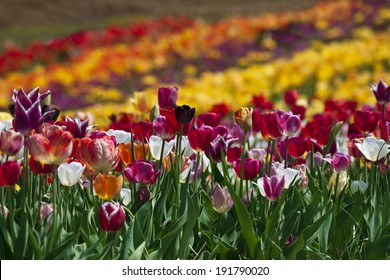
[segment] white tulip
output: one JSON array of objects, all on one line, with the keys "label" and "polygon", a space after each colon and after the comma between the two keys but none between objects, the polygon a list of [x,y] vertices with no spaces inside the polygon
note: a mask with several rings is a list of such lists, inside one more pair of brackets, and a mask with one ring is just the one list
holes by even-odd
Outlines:
[{"label": "white tulip", "polygon": [[389,145],[387,145],[385,141],[381,139],[379,140],[372,136],[370,137],[365,138],[362,144],[358,143],[356,145],[361,152],[362,152],[366,159],[372,162],[375,162],[382,159],[382,158],[386,156],[389,151]]},{"label": "white tulip", "polygon": [[84,167],[81,163],[77,162],[72,162],[70,163],[62,163],[58,168],[57,173],[58,171],[58,176],[62,185],[67,186],[72,186],[78,183],[85,169],[85,164]]},{"label": "white tulip", "polygon": [[121,130],[115,130],[111,129],[107,131],[107,135],[112,136],[113,136],[116,138],[116,142],[118,145],[122,143],[127,144],[131,142],[131,133]]},{"label": "white tulip", "polygon": [[301,178],[300,171],[295,169],[289,168],[284,168],[282,164],[276,165],[277,164],[273,165],[276,167],[275,169],[278,180],[281,180],[284,175],[285,178],[284,189],[288,189],[291,185],[295,184]]},{"label": "white tulip", "polygon": [[[164,140],[162,138],[153,135],[153,136],[150,137],[149,147],[150,149],[150,153],[152,154],[153,158],[157,160],[161,160],[161,154],[163,143]],[[170,140],[172,141],[165,141],[164,148],[162,155],[162,158],[164,158],[169,155],[169,154],[172,150],[174,145],[174,140]]]},{"label": "white tulip", "polygon": [[128,205],[131,201],[131,190],[126,188],[122,188],[120,192],[120,196],[121,196],[123,200],[122,202],[124,205]]}]

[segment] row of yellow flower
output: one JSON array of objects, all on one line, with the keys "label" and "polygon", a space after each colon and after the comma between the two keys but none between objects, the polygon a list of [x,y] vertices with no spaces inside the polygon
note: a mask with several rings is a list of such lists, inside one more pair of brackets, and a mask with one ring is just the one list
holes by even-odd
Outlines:
[{"label": "row of yellow flower", "polygon": [[[272,14],[250,18],[234,18],[211,25],[199,22],[194,26],[176,34],[172,34],[159,38],[146,37],[131,45],[117,44],[113,46],[97,48],[89,52],[75,58],[67,64],[52,65],[46,68],[38,66],[27,73],[17,72],[11,73],[0,80],[0,92],[6,92],[10,93],[13,88],[32,88],[38,85],[43,89],[48,89],[52,83],[60,84],[66,89],[66,93],[77,97],[87,92],[91,95],[90,100],[120,100],[122,94],[117,88],[106,92],[99,86],[95,87],[88,84],[91,80],[109,83],[113,73],[117,75],[131,77],[131,73],[149,73],[155,69],[162,69],[172,62],[172,54],[176,54],[189,59],[201,56],[215,58],[223,55],[216,47],[229,40],[244,41],[254,41],[261,32],[278,29],[291,23],[315,22],[318,29],[327,30],[329,20],[336,17],[341,20],[349,17],[353,5],[364,5],[363,2],[344,0],[330,3],[323,3],[305,11],[299,12],[289,12],[276,15]],[[159,77],[145,75],[140,83],[145,86],[154,85],[159,82]],[[261,44],[271,49],[275,46],[275,42],[265,35]],[[190,76],[197,71],[195,67],[188,65],[183,68],[183,72]],[[379,24],[389,16],[384,9],[376,18]],[[338,30],[328,29],[329,37],[335,36]],[[358,22],[362,19],[358,15],[353,19]],[[0,106],[5,106],[3,99]]]},{"label": "row of yellow flower", "polygon": [[[376,34],[372,33],[370,29],[362,28],[356,32],[355,37],[348,41],[323,44],[319,42],[312,47],[296,54],[287,59],[278,59],[269,63],[253,65],[243,69],[239,67],[216,73],[203,73],[199,79],[191,78],[185,80],[183,84],[177,85],[180,93],[179,104],[190,104],[200,112],[210,109],[213,104],[224,103],[236,108],[248,104],[252,96],[261,92],[268,98],[273,94],[280,94],[290,88],[299,88],[304,95],[313,97],[309,105],[306,99],[298,102],[308,107],[307,116],[323,111],[323,100],[329,98],[338,98],[353,99],[361,103],[369,103],[374,104],[375,99],[371,92],[367,89],[369,84],[381,79],[390,81],[390,59],[389,55],[390,35],[390,30]],[[99,122],[104,121],[107,115],[121,111],[145,113],[157,102],[156,84],[147,88],[142,92],[137,92],[125,105],[111,104],[97,105],[86,109],[98,117]],[[100,115],[104,108],[105,115]],[[283,107],[282,102],[278,107]]]}]

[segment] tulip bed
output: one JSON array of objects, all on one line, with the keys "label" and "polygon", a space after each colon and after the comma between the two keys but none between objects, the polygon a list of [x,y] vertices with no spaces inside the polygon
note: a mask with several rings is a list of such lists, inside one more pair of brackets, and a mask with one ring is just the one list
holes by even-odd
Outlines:
[{"label": "tulip bed", "polygon": [[[0,117],[0,259],[390,259],[390,173],[389,169],[390,131],[390,87],[384,81],[390,81],[389,46],[390,9],[387,0],[375,1],[340,1],[320,4],[306,11],[241,19],[236,18],[213,24],[207,24],[189,20],[169,21],[165,28],[150,22],[143,28],[118,29],[81,37],[89,43],[72,45],[76,40],[65,39],[40,46],[45,59],[29,56],[37,65],[27,68],[25,56],[19,62],[2,55],[0,90],[11,93],[10,116],[2,112]],[[13,87],[33,88],[36,84],[52,92],[40,92],[38,88],[26,92],[22,89],[12,91]],[[18,54],[27,54],[30,47]]]}]

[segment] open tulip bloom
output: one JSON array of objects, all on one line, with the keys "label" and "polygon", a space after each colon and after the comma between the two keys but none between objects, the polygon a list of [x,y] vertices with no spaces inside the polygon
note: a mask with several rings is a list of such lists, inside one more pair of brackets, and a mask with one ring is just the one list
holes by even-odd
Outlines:
[{"label": "open tulip bloom", "polygon": [[366,159],[372,162],[376,162],[382,159],[388,154],[390,147],[386,143],[384,140],[380,139],[379,140],[374,137],[369,137],[365,138],[362,144],[358,143],[356,145],[358,148],[362,153]]}]

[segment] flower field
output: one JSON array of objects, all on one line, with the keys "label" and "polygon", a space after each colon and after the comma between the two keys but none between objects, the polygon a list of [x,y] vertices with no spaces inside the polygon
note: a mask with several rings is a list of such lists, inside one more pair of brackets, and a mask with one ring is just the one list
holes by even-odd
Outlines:
[{"label": "flower field", "polygon": [[212,259],[390,259],[390,85],[390,21],[390,0],[353,1],[323,1],[308,10],[243,18],[229,18],[212,24],[188,18],[166,18],[135,23],[125,27],[111,26],[99,31],[88,31],[19,48],[8,46],[0,55],[0,259]]}]

